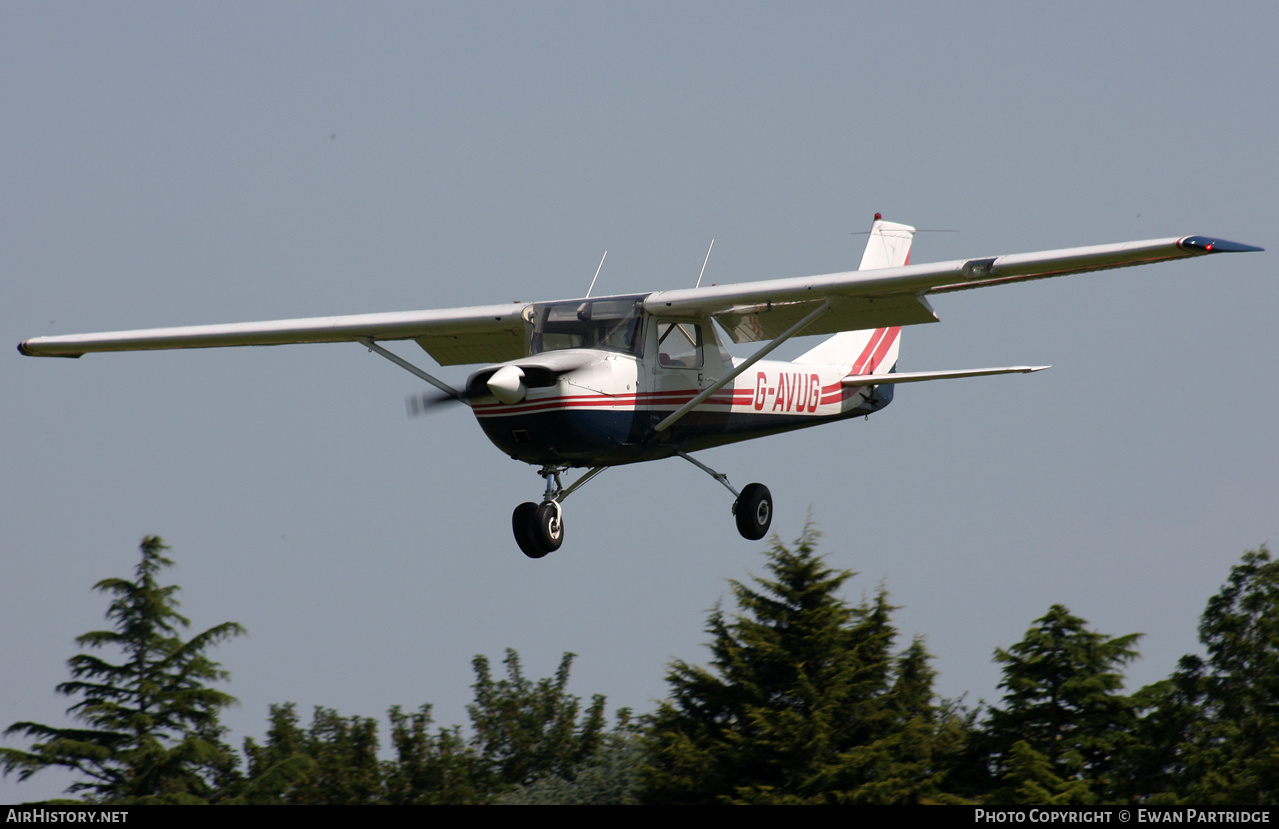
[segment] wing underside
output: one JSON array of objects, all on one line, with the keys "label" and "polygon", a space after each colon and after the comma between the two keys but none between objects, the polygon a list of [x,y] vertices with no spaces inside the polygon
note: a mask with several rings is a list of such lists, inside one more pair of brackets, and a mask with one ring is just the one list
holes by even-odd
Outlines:
[{"label": "wing underside", "polygon": [[1214,253],[1262,250],[1255,247],[1204,236],[1191,236],[935,263],[891,267],[807,277],[669,291],[652,294],[644,301],[647,312],[669,316],[715,316],[736,343],[771,339],[829,299],[829,309],[804,329],[804,335],[935,322],[937,318],[927,299],[929,295],[1063,275],[1146,264]]},{"label": "wing underside", "polygon": [[[935,322],[937,318],[928,301],[930,295],[987,286],[1225,252],[1252,251],[1262,249],[1200,235],[918,265],[881,266],[902,251],[879,253],[875,269],[651,293],[643,301],[645,312],[664,317],[716,317],[736,343],[774,339],[826,303],[826,308],[802,329],[804,336]],[[413,340],[442,365],[503,362],[525,356],[525,303],[452,309],[386,313],[138,330],[32,338],[18,346],[28,356],[75,357],[92,352],[269,345],[370,340]]]},{"label": "wing underside", "polygon": [[524,356],[523,304],[513,304],[442,310],[386,313],[137,330],[36,338],[21,343],[18,350],[30,356],[78,357],[89,352],[125,351],[357,341],[362,338],[377,340],[414,340],[443,366],[485,362],[499,362]]}]

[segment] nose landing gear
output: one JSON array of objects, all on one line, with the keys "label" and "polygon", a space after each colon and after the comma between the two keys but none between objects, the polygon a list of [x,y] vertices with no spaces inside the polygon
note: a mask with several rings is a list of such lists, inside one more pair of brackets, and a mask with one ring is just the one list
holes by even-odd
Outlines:
[{"label": "nose landing gear", "polygon": [[541,558],[561,547],[564,536],[564,526],[561,503],[570,494],[602,472],[607,467],[594,467],[566,489],[561,485],[560,474],[568,467],[560,466],[544,466],[538,472],[546,480],[546,489],[541,504],[526,502],[517,506],[512,516],[513,534],[521,550],[530,558]]},{"label": "nose landing gear", "polygon": [[562,544],[564,532],[562,510],[557,502],[547,502],[540,504],[526,502],[519,505],[515,510],[512,517],[513,530],[517,543],[526,556],[533,558],[540,558],[558,549]]}]

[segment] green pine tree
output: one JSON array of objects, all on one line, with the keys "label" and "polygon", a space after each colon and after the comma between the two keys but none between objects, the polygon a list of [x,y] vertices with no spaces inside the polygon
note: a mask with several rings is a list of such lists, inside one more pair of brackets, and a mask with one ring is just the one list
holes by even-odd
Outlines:
[{"label": "green pine tree", "polygon": [[[1007,690],[1000,707],[991,711],[985,726],[984,743],[993,763],[993,773],[1021,793],[1013,802],[1020,802],[1031,783],[1044,789],[1054,802],[1095,803],[1112,796],[1115,787],[1114,770],[1118,757],[1129,748],[1137,716],[1132,699],[1122,694],[1123,676],[1119,668],[1137,657],[1135,646],[1141,634],[1112,637],[1087,630],[1085,621],[1070,614],[1064,606],[1054,605],[1026,634],[1022,641],[1007,650],[996,649],[995,660],[1004,665],[1000,688]],[[1005,785],[993,799],[1001,802],[1009,790]]]},{"label": "green pine tree", "polygon": [[776,541],[768,555],[769,578],[756,578],[758,590],[735,581],[729,583],[742,613],[729,617],[716,607],[709,619],[711,668],[701,668],[678,660],[667,674],[672,693],[653,716],[649,736],[649,765],[643,770],[641,800],[651,803],[765,803],[920,802],[937,799],[943,771],[933,753],[935,711],[926,652],[918,641],[898,660],[890,652],[895,634],[890,619],[892,609],[882,589],[871,602],[852,607],[838,595],[853,572],[831,570],[814,551],[818,533],[809,526],[791,549]]},{"label": "green pine tree", "polygon": [[431,705],[424,705],[417,711],[406,715],[396,706],[389,711],[392,741],[396,749],[396,759],[387,765],[387,802],[391,804],[436,805],[444,804],[465,805],[486,802],[486,794],[481,787],[481,759],[472,748],[457,726],[429,733],[432,722]]},{"label": "green pine tree", "polygon": [[35,741],[28,751],[0,748],[0,761],[6,774],[16,772],[21,780],[50,765],[69,768],[82,777],[67,789],[100,803],[193,803],[206,801],[233,779],[237,759],[223,741],[219,712],[236,701],[233,697],[208,685],[229,677],[205,652],[220,642],[245,632],[238,623],[226,622],[184,641],[181,635],[190,622],[177,612],[177,585],[161,586],[156,576],[173,562],[162,554],[167,548],[159,537],[150,536],[143,539],[134,581],[114,577],[99,582],[94,589],[114,597],[106,614],[114,628],[86,633],[75,640],[83,649],[121,651],[125,659],[118,663],[92,653],[81,653],[67,660],[73,679],[56,687],[59,694],[81,699],[67,710],[84,727],[60,728],[29,722],[16,722],[4,733],[25,735]]},{"label": "green pine tree", "polygon": [[425,704],[412,714],[393,706],[388,714],[395,759],[379,760],[377,722],[360,716],[346,717],[331,709],[316,708],[309,730],[300,728],[293,703],[271,707],[271,726],[264,745],[245,740],[250,772],[232,791],[234,802],[301,804],[474,804],[495,802],[525,786],[540,785],[535,801],[545,802],[572,788],[579,774],[589,773],[590,788],[584,785],[566,799],[570,802],[598,802],[625,784],[603,779],[620,760],[595,756],[608,739],[627,733],[628,712],[619,712],[620,723],[614,735],[604,733],[604,697],[597,695],[583,713],[580,699],[566,691],[573,654],[565,654],[554,677],[535,681],[524,677],[517,652],[506,651],[507,678],[494,680],[485,656],[475,657],[475,702],[469,706],[474,735],[466,737],[459,726],[432,731],[431,707]]},{"label": "green pine tree", "polygon": [[518,653],[508,648],[504,662],[508,671],[506,679],[494,680],[487,657],[477,655],[472,663],[476,674],[474,703],[468,707],[474,733],[473,744],[482,759],[489,791],[493,793],[532,783],[540,777],[552,776],[571,781],[577,768],[599,748],[605,733],[605,697],[596,694],[580,720],[581,700],[566,691],[574,654],[565,653],[554,677],[533,681],[524,677]]},{"label": "green pine tree", "polygon": [[529,784],[520,786],[499,796],[496,802],[503,805],[628,805],[634,803],[639,783],[639,775],[644,762],[644,748],[642,736],[625,708],[618,713],[618,723],[591,755],[575,768],[570,779],[546,774]]},{"label": "green pine tree", "polygon": [[1213,804],[1273,804],[1279,796],[1279,562],[1272,561],[1267,548],[1247,552],[1218,593],[1208,603],[1198,628],[1208,657],[1185,655],[1171,678],[1149,690],[1157,701],[1143,724],[1149,747],[1144,756],[1144,793],[1153,800]]},{"label": "green pine tree", "polygon": [[318,776],[315,760],[307,753],[307,735],[298,725],[295,704],[290,703],[282,705],[270,705],[270,724],[265,745],[260,746],[251,738],[245,738],[244,751],[248,763],[247,775],[228,793],[230,802],[253,805],[273,805],[293,802],[295,794]]}]

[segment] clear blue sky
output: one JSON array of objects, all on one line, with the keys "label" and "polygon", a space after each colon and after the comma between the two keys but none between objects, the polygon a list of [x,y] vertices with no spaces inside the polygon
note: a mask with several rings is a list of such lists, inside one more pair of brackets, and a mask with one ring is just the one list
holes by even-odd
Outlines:
[{"label": "clear blue sky", "polygon": [[[717,239],[705,280],[724,283],[855,268],[872,215],[955,233],[919,235],[914,262],[1200,233],[1276,248],[1278,11],[1272,4],[432,3],[10,3],[0,4],[0,267],[7,342],[44,334],[538,300],[583,294],[603,250],[610,251],[596,294],[692,286],[710,238]],[[440,724],[464,723],[473,656],[518,648],[530,676],[550,675],[563,651],[577,652],[572,690],[646,712],[663,693],[670,659],[706,660],[704,618],[731,579],[761,571],[763,545],[735,535],[727,492],[689,465],[673,461],[610,471],[568,501],[566,546],[543,561],[526,561],[509,536],[512,507],[541,493],[541,479],[492,448],[464,409],[408,421],[402,402],[418,381],[354,344],[89,356],[77,361],[1,357],[0,502],[0,727],[20,719],[59,723],[68,701],[53,695],[76,635],[104,625],[94,581],[131,572],[143,534],[165,537],[195,630],[233,619],[251,632],[217,651],[243,704],[226,715],[235,742],[265,733],[269,703],[289,701],[381,718],[388,706],[434,703]],[[706,452],[737,483],[766,482],[778,502],[774,529],[789,541],[812,515],[833,565],[858,570],[849,599],[888,587],[903,636],[926,635],[944,696],[998,699],[992,650],[1010,645],[1055,602],[1109,634],[1145,633],[1132,685],[1163,678],[1196,643],[1197,617],[1243,551],[1277,537],[1279,378],[1272,315],[1278,300],[1272,252],[1168,264],[938,297],[939,324],[904,331],[902,371],[1051,363],[1051,372],[902,387],[890,408],[869,419]],[[0,802],[54,795],[67,781],[50,774],[23,785],[0,779]]]}]

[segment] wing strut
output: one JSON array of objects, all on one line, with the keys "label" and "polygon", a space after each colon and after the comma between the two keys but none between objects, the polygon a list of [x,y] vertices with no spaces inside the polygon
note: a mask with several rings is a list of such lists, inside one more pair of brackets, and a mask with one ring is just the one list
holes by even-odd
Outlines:
[{"label": "wing strut", "polygon": [[371,338],[362,336],[354,338],[369,349],[431,384],[447,394],[463,402],[467,402],[460,392],[410,363],[392,352],[380,346]]},{"label": "wing strut", "polygon": [[724,377],[714,383],[660,422],[653,428],[653,434],[657,434],[667,429],[721,389],[727,385],[776,348],[807,326],[831,306],[831,300],[828,298],[812,311],[735,368]]}]

